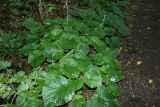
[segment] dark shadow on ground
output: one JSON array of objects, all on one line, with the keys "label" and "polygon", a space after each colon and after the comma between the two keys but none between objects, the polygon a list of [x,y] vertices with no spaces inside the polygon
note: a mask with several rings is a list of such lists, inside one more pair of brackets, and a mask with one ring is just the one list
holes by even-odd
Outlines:
[{"label": "dark shadow on ground", "polygon": [[[134,15],[132,32],[132,37],[122,42],[122,46],[123,48],[121,57],[122,65],[122,71],[124,76],[124,80],[121,82],[121,86],[122,94],[120,97],[120,101],[123,107],[160,107],[160,0],[132,0],[132,7]],[[139,66],[136,61],[143,61],[141,62],[143,63],[139,62]]]}]

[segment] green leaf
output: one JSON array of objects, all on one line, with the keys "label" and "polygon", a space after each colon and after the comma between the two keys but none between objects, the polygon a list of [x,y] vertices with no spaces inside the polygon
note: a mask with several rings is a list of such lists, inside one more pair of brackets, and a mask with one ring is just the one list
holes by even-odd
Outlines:
[{"label": "green leaf", "polygon": [[104,30],[105,30],[105,34],[108,36],[114,36],[116,32],[116,30],[114,28],[110,27],[105,27]]},{"label": "green leaf", "polygon": [[26,43],[35,43],[40,40],[40,37],[36,35],[29,33],[28,32],[25,36],[25,39]]},{"label": "green leaf", "polygon": [[89,37],[89,41],[90,43],[97,51],[101,51],[106,48],[106,44],[102,41],[101,41],[99,37]]},{"label": "green leaf", "polygon": [[54,19],[50,19],[48,18],[44,20],[44,24],[48,26],[52,26],[51,27],[56,25],[57,26],[61,26],[63,24],[64,20],[63,18],[58,17]]},{"label": "green leaf", "polygon": [[0,70],[5,69],[9,67],[11,67],[12,64],[8,61],[0,60]]},{"label": "green leaf", "polygon": [[119,48],[120,46],[120,39],[116,37],[112,36],[114,37],[109,38],[111,39],[107,38],[105,40],[108,46],[115,48]]},{"label": "green leaf", "polygon": [[96,93],[97,91],[97,94],[99,97],[108,99],[113,100],[114,98],[112,94],[112,90],[110,88],[103,85],[103,86],[97,88]]},{"label": "green leaf", "polygon": [[83,9],[85,10],[81,10],[79,13],[79,14],[84,20],[88,19],[92,20],[93,19],[96,17],[97,17],[96,11],[95,11],[92,9]]},{"label": "green leaf", "polygon": [[104,38],[106,35],[106,33],[103,27],[100,27],[96,29],[95,30],[92,35],[96,36],[100,38]]},{"label": "green leaf", "polygon": [[43,107],[42,104],[42,102],[38,99],[27,96],[27,94],[25,93],[20,93],[17,98],[16,100],[16,104],[19,106],[24,107]]},{"label": "green leaf", "polygon": [[38,99],[33,98],[29,97],[28,99],[27,97],[27,100],[24,105],[24,107],[43,107],[43,105],[42,101],[41,101]]},{"label": "green leaf", "polygon": [[34,43],[30,43],[24,46],[24,47],[19,50],[19,53],[22,55],[28,56],[28,55],[38,48],[38,44]]},{"label": "green leaf", "polygon": [[74,91],[69,89],[68,90],[67,83],[68,85],[68,81],[65,77],[61,76],[59,76],[51,75],[51,74],[47,76],[46,80],[46,84],[43,88],[42,93],[43,99],[45,102],[45,106],[48,107],[59,106],[64,104],[72,100],[72,98],[74,95]]},{"label": "green leaf", "polygon": [[53,72],[53,73],[58,75],[62,75],[62,72],[60,70],[60,66],[57,64],[52,64],[48,66],[46,71],[49,72]]},{"label": "green leaf", "polygon": [[0,76],[0,83],[5,83],[6,81],[6,79],[4,73],[1,73]]},{"label": "green leaf", "polygon": [[125,26],[124,21],[116,15],[111,14],[113,13],[108,13],[105,21],[107,25],[111,26],[118,30],[123,36],[126,36],[130,34],[131,32],[129,28]]},{"label": "green leaf", "polygon": [[74,26],[77,30],[81,32],[85,32],[88,26],[83,23],[76,23]]},{"label": "green leaf", "polygon": [[63,33],[63,34],[60,39],[59,42],[60,45],[65,49],[72,49],[76,47],[78,43],[78,38],[76,34],[67,33]]},{"label": "green leaf", "polygon": [[27,77],[26,76],[24,71],[20,71],[16,73],[15,72],[14,77],[10,78],[9,82],[11,83],[18,82],[16,83],[21,83],[25,80],[26,80]]},{"label": "green leaf", "polygon": [[102,84],[102,79],[101,75],[99,71],[99,68],[95,66],[91,65],[93,66],[90,66],[89,72],[88,70],[84,75],[83,79],[85,83],[86,85],[87,83],[87,86],[91,88],[95,88],[101,86]]},{"label": "green leaf", "polygon": [[118,97],[120,94],[120,88],[118,84],[119,83],[110,82],[112,83],[108,84],[108,86],[110,89],[111,91],[112,89],[112,93],[114,97]]},{"label": "green leaf", "polygon": [[70,78],[78,78],[80,73],[80,68],[77,62],[72,58],[66,58],[68,59],[64,59],[60,64],[60,69],[62,73],[66,76]]},{"label": "green leaf", "polygon": [[88,44],[87,43],[79,42],[79,43],[76,48],[74,52],[74,57],[76,61],[79,65],[82,72],[85,72],[89,70],[89,66],[92,64],[91,61],[87,55],[88,55],[90,49]]},{"label": "green leaf", "polygon": [[56,25],[57,25],[61,26],[64,22],[65,20],[63,18],[57,17],[59,18],[55,18],[53,21],[53,24]]},{"label": "green leaf", "polygon": [[99,54],[94,54],[93,59],[95,65],[103,65],[105,62],[105,58],[102,54],[98,53]]},{"label": "green leaf", "polygon": [[25,81],[22,81],[20,85],[19,85],[17,90],[19,91],[17,92],[21,92],[26,91],[30,89],[33,89],[36,84],[36,82],[35,82],[30,79],[26,79]]},{"label": "green leaf", "polygon": [[69,80],[68,86],[69,86],[71,90],[76,91],[80,90],[83,86],[83,81],[81,79],[78,79],[74,80]]},{"label": "green leaf", "polygon": [[119,81],[123,79],[121,78],[123,78],[121,73],[120,70],[116,70],[116,69],[111,68],[109,69],[108,70],[107,76],[104,77],[104,78],[106,85],[107,85],[113,82],[119,82]]},{"label": "green leaf", "polygon": [[69,107],[85,107],[85,98],[81,95],[78,95],[74,96],[73,100],[69,103]]},{"label": "green leaf", "polygon": [[89,49],[89,44],[83,42],[79,42],[77,45],[76,49],[75,47],[75,52],[74,52],[76,57],[82,56],[83,55],[87,55],[89,53],[90,47]]},{"label": "green leaf", "polygon": [[51,41],[52,40],[56,40],[60,38],[63,33],[63,30],[58,28],[56,28],[54,29],[45,35],[43,39],[47,39]]},{"label": "green leaf", "polygon": [[40,23],[36,21],[36,20],[32,18],[27,18],[29,19],[25,19],[22,23],[22,27],[23,26],[32,32],[33,34],[42,32],[43,30],[43,28]]},{"label": "green leaf", "polygon": [[43,55],[41,51],[37,50],[34,50],[36,51],[32,51],[34,52],[30,54],[29,53],[28,62],[31,66],[36,67],[40,65],[45,61],[45,57]]},{"label": "green leaf", "polygon": [[0,96],[2,99],[6,99],[9,100],[15,93],[13,89],[9,86],[5,84],[0,83]]},{"label": "green leaf", "polygon": [[27,97],[26,93],[20,93],[16,99],[16,104],[18,105],[22,105],[26,102],[27,98]]},{"label": "green leaf", "polygon": [[85,107],[120,107],[120,106],[117,100],[110,100],[106,98],[103,98],[97,95],[94,95],[91,100],[90,99],[87,103],[87,106]]},{"label": "green leaf", "polygon": [[120,50],[117,48],[106,48],[100,51],[100,53],[104,56],[108,57],[112,57],[113,58],[111,59],[116,58],[120,55]]},{"label": "green leaf", "polygon": [[91,68],[89,68],[92,64],[92,63],[89,57],[82,54],[78,56],[76,54],[75,59],[75,60],[78,64],[80,68],[81,72],[86,72]]},{"label": "green leaf", "polygon": [[43,52],[43,54],[47,59],[50,63],[51,62],[54,61],[54,62],[61,59],[64,55],[63,49],[62,49],[57,46],[56,47],[56,43],[52,43],[52,45],[45,48]]},{"label": "green leaf", "polygon": [[43,88],[42,93],[43,98],[45,102],[45,106],[47,107],[60,106],[67,103],[72,100],[73,97],[75,93],[75,91],[79,90],[83,86],[82,81],[78,80],[69,80],[62,76],[60,76],[49,73],[46,77],[46,84]]}]

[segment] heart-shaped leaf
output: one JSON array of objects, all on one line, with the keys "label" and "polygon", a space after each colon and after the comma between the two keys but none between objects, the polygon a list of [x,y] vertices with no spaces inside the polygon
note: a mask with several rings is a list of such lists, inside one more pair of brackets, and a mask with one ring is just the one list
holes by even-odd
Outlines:
[{"label": "heart-shaped leaf", "polygon": [[54,62],[61,59],[64,55],[63,49],[59,48],[56,44],[57,43],[52,43],[52,45],[48,47],[45,48],[43,52],[43,54],[47,59],[49,62],[53,62],[54,60]]},{"label": "heart-shaped leaf", "polygon": [[49,73],[46,77],[46,84],[43,88],[42,93],[43,98],[45,102],[45,106],[47,107],[60,106],[71,101],[75,93],[75,91],[80,89],[81,87],[82,89],[83,84],[81,80],[69,80],[62,76],[54,75],[53,73]]},{"label": "heart-shaped leaf", "polygon": [[43,29],[43,28],[41,24],[34,19],[32,18],[27,18],[29,19],[25,19],[22,23],[22,27],[23,26],[32,32],[33,34],[38,33],[44,30]]},{"label": "heart-shaped leaf", "polygon": [[19,53],[23,55],[27,56],[31,53],[38,48],[38,44],[34,43],[30,43],[26,45],[18,51],[20,52]]},{"label": "heart-shaped leaf", "polygon": [[95,65],[103,65],[105,62],[105,58],[102,54],[98,53],[99,54],[94,54],[93,59]]},{"label": "heart-shaped leaf", "polygon": [[62,35],[63,34],[63,30],[62,30],[58,28],[52,30],[44,36],[43,39],[46,40],[50,41],[59,39]]},{"label": "heart-shaped leaf", "polygon": [[80,95],[75,95],[77,96],[74,96],[73,100],[69,103],[69,107],[85,107],[85,102],[86,104],[85,99],[84,97]]},{"label": "heart-shaped leaf", "polygon": [[88,70],[84,75],[83,79],[85,83],[86,83],[88,87],[93,88],[98,87],[102,85],[102,79],[101,75],[99,71],[99,68],[95,66],[91,65],[93,66],[90,66],[89,72]]},{"label": "heart-shaped leaf", "polygon": [[118,97],[120,94],[120,88],[118,83],[111,82],[111,84],[110,82],[107,86],[111,89],[109,90],[112,90],[112,93],[114,97]]},{"label": "heart-shaped leaf", "polygon": [[105,98],[103,98],[97,95],[94,95],[91,100],[88,101],[86,107],[120,107],[120,106],[117,100],[112,100]]},{"label": "heart-shaped leaf", "polygon": [[45,61],[45,57],[43,55],[41,51],[37,50],[33,51],[30,55],[29,53],[28,62],[31,66],[36,67],[40,65]]},{"label": "heart-shaped leaf", "polygon": [[78,78],[80,73],[80,68],[78,63],[72,58],[66,58],[68,59],[64,59],[60,64],[60,69],[62,73],[66,76],[70,78]]},{"label": "heart-shaped leaf", "polygon": [[76,47],[78,43],[78,38],[76,34],[67,33],[63,33],[59,41],[59,44],[65,49],[72,49]]}]

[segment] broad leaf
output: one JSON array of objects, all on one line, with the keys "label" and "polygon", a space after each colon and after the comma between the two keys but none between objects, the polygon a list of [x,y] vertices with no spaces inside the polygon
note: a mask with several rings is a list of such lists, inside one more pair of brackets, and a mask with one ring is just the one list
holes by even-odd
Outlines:
[{"label": "broad leaf", "polygon": [[39,99],[35,98],[34,98],[27,96],[28,95],[24,93],[20,93],[17,98],[16,100],[16,104],[19,106],[24,107],[42,107],[42,103]]},{"label": "broad leaf", "polygon": [[52,40],[56,40],[60,38],[63,33],[63,30],[57,28],[50,31],[50,32],[45,35],[43,39],[50,41]]},{"label": "broad leaf", "polygon": [[47,59],[49,62],[55,61],[54,62],[61,59],[64,55],[63,49],[62,49],[57,46],[56,47],[56,43],[53,44],[53,42],[51,46],[45,48],[43,52],[43,54]]},{"label": "broad leaf", "polygon": [[27,56],[31,53],[38,48],[38,44],[34,43],[30,43],[26,45],[18,51],[20,52],[19,53],[23,55]]},{"label": "broad leaf", "polygon": [[83,55],[87,55],[88,54],[90,49],[88,44],[83,42],[79,42],[76,48],[75,47],[75,52],[74,52],[76,57],[82,56]]},{"label": "broad leaf", "polygon": [[46,84],[43,88],[42,93],[43,98],[45,102],[45,106],[48,107],[59,106],[64,104],[72,100],[72,98],[74,95],[74,91],[69,89],[67,86],[68,82],[68,81],[65,77],[61,76],[55,76],[50,74],[50,75],[47,76],[46,80]]},{"label": "broad leaf", "polygon": [[47,107],[60,106],[67,103],[72,100],[73,97],[75,93],[75,91],[79,90],[82,86],[82,81],[78,80],[69,80],[62,76],[60,76],[49,73],[46,78],[46,85],[44,87],[42,91],[42,95],[45,102],[45,106]]},{"label": "broad leaf", "polygon": [[118,97],[120,94],[120,88],[118,83],[110,82],[112,83],[107,84],[107,85],[112,92],[112,94],[114,97]]},{"label": "broad leaf", "polygon": [[75,95],[77,96],[74,96],[73,100],[69,103],[69,107],[85,107],[86,101],[85,103],[85,98],[84,97],[80,95]]},{"label": "broad leaf", "polygon": [[72,58],[66,58],[68,59],[64,59],[60,64],[60,69],[62,73],[66,76],[70,78],[78,78],[80,73],[80,68],[78,63]]},{"label": "broad leaf", "polygon": [[63,33],[63,34],[60,39],[59,42],[60,45],[65,49],[72,49],[76,47],[78,43],[78,38],[76,34],[67,33]]},{"label": "broad leaf", "polygon": [[2,60],[0,60],[0,70],[5,69],[11,66],[12,64],[10,62]]},{"label": "broad leaf", "polygon": [[89,57],[82,54],[78,56],[76,54],[75,59],[75,60],[79,65],[81,72],[86,72],[91,68],[89,68],[92,64],[92,63]]},{"label": "broad leaf", "polygon": [[114,99],[114,96],[112,94],[112,90],[110,88],[103,85],[104,86],[98,87],[96,91],[98,96],[102,98],[104,98],[112,100]]},{"label": "broad leaf", "polygon": [[45,57],[43,55],[41,51],[37,50],[34,50],[36,51],[32,51],[34,52],[30,54],[29,53],[28,62],[31,66],[36,67],[40,65],[45,61]]},{"label": "broad leaf", "polygon": [[114,28],[110,27],[105,27],[104,30],[105,30],[105,34],[108,36],[114,36],[116,32],[116,30]]},{"label": "broad leaf", "polygon": [[98,51],[101,51],[106,48],[106,46],[104,42],[99,39],[101,38],[97,37],[91,37],[93,36],[89,37],[90,44]]},{"label": "broad leaf", "polygon": [[110,100],[106,98],[103,98],[97,95],[94,95],[91,100],[88,101],[86,107],[120,107],[120,106],[117,100]]},{"label": "broad leaf", "polygon": [[105,62],[105,58],[102,54],[98,53],[99,54],[94,54],[93,59],[95,65],[103,65]]},{"label": "broad leaf", "polygon": [[110,68],[111,69],[108,69],[107,77],[106,75],[104,78],[106,85],[110,84],[112,82],[120,82],[118,81],[122,80],[123,77],[122,76],[121,72],[118,70]]},{"label": "broad leaf", "polygon": [[85,32],[88,26],[83,23],[76,23],[74,26],[77,30],[81,32]]},{"label": "broad leaf", "polygon": [[25,19],[22,23],[22,27],[23,26],[29,30],[33,33],[36,34],[34,33],[39,33],[43,31],[43,28],[40,23],[36,21],[36,20],[32,18],[27,18],[29,19]]},{"label": "broad leaf", "polygon": [[118,30],[123,36],[126,36],[130,34],[131,32],[129,28],[127,27],[126,26],[121,18],[120,18],[116,15],[111,14],[113,13],[108,13],[105,21],[107,25],[111,26]]},{"label": "broad leaf", "polygon": [[62,72],[60,70],[60,66],[57,64],[53,64],[55,63],[52,64],[48,66],[46,71],[49,72],[51,72],[58,75],[62,75]]},{"label": "broad leaf", "polygon": [[86,85],[87,83],[87,86],[91,88],[95,88],[101,86],[102,84],[102,78],[100,74],[99,69],[98,67],[92,65],[92,67],[91,65],[89,71],[87,71],[84,75],[83,79],[85,83]]}]

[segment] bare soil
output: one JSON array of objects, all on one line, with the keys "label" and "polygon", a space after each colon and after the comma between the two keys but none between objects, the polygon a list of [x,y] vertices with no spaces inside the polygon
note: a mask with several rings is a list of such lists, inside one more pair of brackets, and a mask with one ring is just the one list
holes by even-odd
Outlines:
[{"label": "bare soil", "polygon": [[[132,36],[122,42],[122,51],[121,56],[122,68],[122,72],[124,76],[124,80],[120,83],[121,85],[121,92],[122,94],[119,99],[123,107],[160,107],[160,0],[132,0],[132,8],[134,16],[133,21]],[[138,61],[141,61],[141,64],[137,64]]]}]

